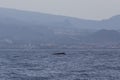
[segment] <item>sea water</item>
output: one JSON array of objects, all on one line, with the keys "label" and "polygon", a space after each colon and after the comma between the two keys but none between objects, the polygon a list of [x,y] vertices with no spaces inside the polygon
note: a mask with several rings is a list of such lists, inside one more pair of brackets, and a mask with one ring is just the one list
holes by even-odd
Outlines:
[{"label": "sea water", "polygon": [[[0,49],[0,80],[120,80],[120,50],[118,49],[32,49],[28,50],[20,49]],[[67,54],[65,55],[52,55],[57,52],[64,52]]]}]

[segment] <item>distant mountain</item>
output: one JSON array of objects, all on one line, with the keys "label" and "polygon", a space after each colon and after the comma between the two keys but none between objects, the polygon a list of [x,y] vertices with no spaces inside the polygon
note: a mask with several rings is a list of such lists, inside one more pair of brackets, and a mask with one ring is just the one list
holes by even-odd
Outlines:
[{"label": "distant mountain", "polygon": [[5,8],[0,8],[0,24],[4,26],[12,25],[21,26],[43,26],[58,27],[63,27],[61,28],[67,27],[72,28],[87,29],[120,29],[119,27],[120,25],[119,20],[120,22],[120,15],[114,16],[112,18],[104,20],[99,21],[97,20],[88,20],[76,18],[64,16],[56,15],[47,14],[35,12],[25,11],[18,10]]},{"label": "distant mountain", "polygon": [[[44,42],[61,43],[59,44],[69,43],[73,44],[79,42],[82,35],[82,37],[92,33],[99,29],[120,29],[120,15],[114,16],[112,18],[104,20],[99,21],[97,20],[88,20],[75,18],[71,17],[55,15],[41,13],[28,11],[24,11],[12,9],[4,8],[0,8],[0,41],[7,40],[7,41],[9,40],[26,41],[26,42],[31,41],[39,41],[43,43]],[[100,31],[101,32],[95,33],[97,35],[92,35],[93,37],[98,36],[98,33],[102,35],[98,37],[103,37],[102,34],[104,34],[104,31]],[[117,33],[115,34],[115,33],[112,35],[118,35]],[[109,31],[105,31],[107,33],[109,33]],[[111,35],[111,30],[110,33]]]},{"label": "distant mountain", "polygon": [[101,29],[103,30],[99,30],[95,32],[92,34],[91,34],[85,38],[86,40],[86,42],[90,42],[101,43],[111,43],[120,42],[120,32],[115,30],[109,30]]},{"label": "distant mountain", "polygon": [[99,23],[99,27],[100,25],[102,29],[113,29],[120,30],[120,15],[116,15],[118,16],[114,16],[108,19],[100,21]]}]

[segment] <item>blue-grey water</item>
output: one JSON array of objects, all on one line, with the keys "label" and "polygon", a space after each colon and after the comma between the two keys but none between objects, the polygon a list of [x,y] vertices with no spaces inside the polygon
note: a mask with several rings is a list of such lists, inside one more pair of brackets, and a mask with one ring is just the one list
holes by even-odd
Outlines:
[{"label": "blue-grey water", "polygon": [[[0,52],[0,80],[120,80],[120,50],[116,49],[100,49],[88,50],[70,49],[48,49],[30,50],[26,50],[18,49],[20,50],[14,49],[1,49]],[[64,52],[68,55],[54,55],[52,54],[56,52]]]}]

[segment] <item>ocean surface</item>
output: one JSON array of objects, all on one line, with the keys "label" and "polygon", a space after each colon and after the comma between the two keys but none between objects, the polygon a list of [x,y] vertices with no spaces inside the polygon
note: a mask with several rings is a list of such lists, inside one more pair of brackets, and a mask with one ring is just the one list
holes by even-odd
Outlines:
[{"label": "ocean surface", "polygon": [[[26,50],[22,49],[0,49],[0,80],[120,80],[120,50],[118,49],[85,49],[84,50],[78,49],[35,49]],[[65,55],[52,55],[57,52],[64,52],[67,54]]]}]

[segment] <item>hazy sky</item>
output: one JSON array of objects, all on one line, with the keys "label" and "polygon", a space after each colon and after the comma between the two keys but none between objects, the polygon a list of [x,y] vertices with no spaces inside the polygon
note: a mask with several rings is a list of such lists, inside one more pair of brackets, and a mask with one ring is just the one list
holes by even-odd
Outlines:
[{"label": "hazy sky", "polygon": [[49,13],[61,15],[77,17],[81,18],[90,19],[102,19],[110,17],[116,15],[120,14],[120,0],[0,0],[0,7],[16,8],[17,9],[28,10],[41,12],[45,13]]}]

